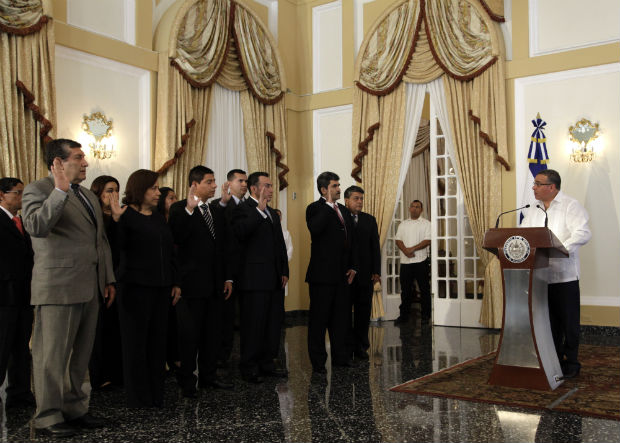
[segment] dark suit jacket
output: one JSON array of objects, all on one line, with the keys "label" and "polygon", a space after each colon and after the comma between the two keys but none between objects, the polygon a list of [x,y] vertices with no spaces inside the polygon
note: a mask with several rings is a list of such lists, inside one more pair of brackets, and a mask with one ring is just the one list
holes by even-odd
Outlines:
[{"label": "dark suit jacket", "polygon": [[232,228],[232,224],[235,210],[238,206],[234,198],[232,196],[226,207],[222,208],[219,206],[220,198],[213,201],[211,205],[218,205],[219,210],[223,211],[224,219],[225,219],[226,239],[227,239],[224,252],[228,262],[228,265],[231,271],[234,284],[235,287],[241,277],[239,271],[241,264],[241,248]]},{"label": "dark suit jacket", "polygon": [[33,263],[33,254],[30,236],[24,230],[24,235],[21,234],[12,219],[0,208],[0,243],[2,246],[0,250],[0,306],[25,306],[30,305],[30,285]]},{"label": "dark suit jacket", "polygon": [[[372,274],[381,274],[381,253],[379,243],[379,236],[377,223],[375,217],[365,212],[358,213],[358,222],[354,229],[354,242],[358,268],[355,278],[358,284],[371,284],[371,278]],[[354,220],[352,213],[351,215],[352,220]]]},{"label": "dark suit jacket", "polygon": [[241,290],[269,291],[281,288],[281,276],[289,276],[288,259],[279,217],[270,207],[266,207],[272,219],[265,218],[257,211],[257,202],[250,198],[235,208],[233,220],[233,230],[241,249],[240,259],[241,257],[240,278],[238,286]]},{"label": "dark suit jacket", "polygon": [[215,295],[223,297],[224,282],[232,279],[231,271],[225,259],[225,248],[227,236],[223,209],[217,204],[210,204],[217,239],[213,238],[199,208],[195,208],[191,217],[186,210],[187,199],[175,203],[170,207],[169,218],[169,223],[177,250],[177,257],[179,269],[179,281],[181,282],[182,296],[188,298],[210,297]]},{"label": "dark suit jacket", "polygon": [[346,277],[346,270],[358,268],[351,248],[354,229],[350,213],[345,206],[337,204],[345,221],[346,231],[334,209],[327,205],[325,199],[321,198],[307,206],[306,213],[306,222],[311,235],[311,255],[306,277],[306,282],[324,284],[341,284]]},{"label": "dark suit jacket", "polygon": [[120,263],[117,278],[122,283],[132,283],[152,287],[165,287],[179,284],[176,280],[176,268],[173,237],[169,227],[163,215],[156,211],[150,216],[144,216],[129,206],[116,225],[117,230],[116,235],[117,243],[120,255]]}]

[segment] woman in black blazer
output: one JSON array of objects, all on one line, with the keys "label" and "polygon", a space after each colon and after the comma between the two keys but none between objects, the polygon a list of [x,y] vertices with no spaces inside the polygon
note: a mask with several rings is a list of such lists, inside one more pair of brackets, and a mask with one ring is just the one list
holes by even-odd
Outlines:
[{"label": "woman in black blazer", "polygon": [[129,177],[125,190],[124,207],[120,208],[117,203],[112,203],[112,210],[117,220],[117,237],[120,253],[120,261],[118,277],[122,289],[119,297],[118,304],[123,349],[124,379],[128,405],[132,407],[162,407],[166,351],[166,339],[169,297],[173,298],[174,305],[180,297],[180,289],[175,280],[174,246],[172,236],[165,219],[156,209],[160,193],[157,181],[158,174],[149,170],[138,170]]},{"label": "woman in black blazer", "polygon": [[[120,329],[117,306],[115,303],[107,307],[101,302],[99,311],[94,345],[89,364],[89,372],[90,382],[93,390],[106,390],[116,386],[123,386],[122,355]],[[113,219],[110,202],[113,198],[118,203],[119,195],[119,183],[116,178],[106,175],[98,176],[92,183],[90,189],[98,197],[102,210],[104,224],[113,259],[113,267],[116,273],[119,263],[119,251],[116,239],[116,224]]]}]

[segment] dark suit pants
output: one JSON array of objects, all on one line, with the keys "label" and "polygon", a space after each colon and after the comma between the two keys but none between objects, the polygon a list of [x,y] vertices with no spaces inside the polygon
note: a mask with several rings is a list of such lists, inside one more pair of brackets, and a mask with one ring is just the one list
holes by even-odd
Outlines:
[{"label": "dark suit pants", "polygon": [[260,370],[269,371],[274,369],[274,359],[278,356],[284,309],[284,293],[282,289],[270,291],[244,291],[241,296],[241,350],[240,369],[243,375],[257,375]]},{"label": "dark suit pants", "polygon": [[429,268],[426,260],[419,263],[401,264],[400,271],[401,298],[400,313],[401,317],[406,318],[410,316],[414,295],[414,284],[416,281],[421,293],[421,315],[422,319],[430,320],[431,314],[431,296],[430,291]]},{"label": "dark suit pants", "polygon": [[[118,303],[113,303],[108,309],[103,302],[103,298],[100,298],[100,305],[95,340],[89,366],[89,371],[90,381],[94,390],[100,387],[106,382],[110,382],[120,387],[123,383],[122,349],[118,308]],[[120,300],[120,291],[117,296]]]},{"label": "dark suit pants", "polygon": [[140,407],[161,406],[163,402],[165,367],[168,306],[171,292],[171,287],[150,287],[134,284],[124,284],[118,302],[118,306],[122,339],[124,376],[124,385],[127,398],[127,402],[130,407]]},{"label": "dark suit pants", "polygon": [[563,365],[563,369],[574,368],[578,368],[581,366],[578,360],[578,353],[580,329],[580,297],[579,280],[567,282],[557,283],[548,285],[548,299],[550,324],[555,347],[559,360]]},{"label": "dark suit pants", "polygon": [[94,282],[92,298],[88,302],[63,305],[35,305],[34,310],[34,327],[32,337],[32,352],[35,395],[37,406],[33,421],[35,428],[43,428],[82,416],[88,412],[89,396],[83,389],[95,335],[99,304],[97,287]]},{"label": "dark suit pants", "polygon": [[324,367],[327,357],[325,345],[325,331],[329,332],[332,360],[332,364],[340,364],[350,360],[350,353],[347,349],[346,341],[350,325],[350,313],[351,305],[349,299],[349,288],[345,280],[340,284],[329,285],[309,283],[310,303],[308,334],[308,351],[313,368],[319,368]]},{"label": "dark suit pants", "polygon": [[221,329],[222,339],[218,360],[224,361],[228,361],[230,357],[233,345],[234,331],[234,327],[236,312],[237,298],[237,292],[233,292],[228,300],[224,300],[222,303],[223,314],[222,312],[222,331]]},{"label": "dark suit pants", "polygon": [[33,306],[26,305],[22,306],[0,306],[0,387],[3,383],[8,369],[7,402],[16,401],[27,398],[31,398],[30,380],[31,376],[31,358],[28,344],[31,336],[33,319]]},{"label": "dark suit pants", "polygon": [[179,353],[181,364],[179,375],[179,383],[183,389],[195,389],[197,378],[194,373],[196,369],[196,361],[198,361],[198,376],[201,383],[216,378],[217,358],[221,344],[221,327],[222,299],[217,297],[192,298],[182,297],[176,305],[178,325]]},{"label": "dark suit pants", "polygon": [[358,350],[365,351],[370,347],[368,334],[373,292],[373,285],[372,281],[367,283],[361,284],[357,281],[357,276],[350,287],[351,297],[351,302],[353,309],[353,319],[351,332],[352,336],[350,340],[352,348],[352,350]]}]

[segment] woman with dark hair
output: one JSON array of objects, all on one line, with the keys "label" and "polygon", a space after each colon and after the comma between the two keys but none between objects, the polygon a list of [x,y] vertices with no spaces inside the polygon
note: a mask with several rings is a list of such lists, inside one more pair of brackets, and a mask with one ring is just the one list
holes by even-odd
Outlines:
[{"label": "woman with dark hair", "polygon": [[177,201],[178,199],[173,189],[169,187],[161,187],[160,190],[161,195],[160,195],[157,207],[157,210],[165,217],[166,221],[168,220],[169,210],[171,205]]},{"label": "woman with dark hair", "polygon": [[123,350],[124,382],[129,407],[161,407],[163,403],[167,324],[169,297],[173,297],[173,305],[179,300],[181,291],[175,280],[174,248],[172,235],[163,215],[156,210],[160,195],[157,172],[141,169],[131,174],[126,185],[123,209],[114,201],[110,202],[113,215],[119,219],[117,230],[120,258],[118,278],[122,289],[118,299],[118,304]]},{"label": "woman with dark hair", "polygon": [[[171,303],[168,316],[168,328],[166,350],[166,361],[168,368],[168,374],[174,374],[180,368],[180,360],[178,352],[178,339],[177,328],[176,311],[175,307]],[[161,194],[158,201],[157,210],[168,220],[170,206],[178,200],[178,199],[173,189],[169,187],[163,187],[159,189]]]},{"label": "woman with dark hair", "polygon": [[[120,330],[117,307],[115,303],[107,307],[101,301],[99,312],[94,344],[89,365],[89,372],[90,382],[93,390],[109,389],[114,386],[123,386],[122,356]],[[111,200],[119,201],[119,182],[115,177],[103,175],[96,178],[92,183],[90,188],[98,198],[102,209],[105,228],[112,254],[114,270],[117,270],[119,262],[119,252],[116,242],[116,224],[113,219],[110,204]]]}]

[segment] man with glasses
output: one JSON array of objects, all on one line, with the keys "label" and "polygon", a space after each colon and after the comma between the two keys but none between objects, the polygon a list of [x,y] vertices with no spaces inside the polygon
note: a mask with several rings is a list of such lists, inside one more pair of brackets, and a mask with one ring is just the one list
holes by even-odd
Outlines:
[{"label": "man with glasses", "polygon": [[581,204],[561,191],[561,177],[557,171],[549,169],[540,172],[535,178],[533,189],[537,204],[529,208],[522,222],[521,227],[545,227],[545,217],[548,216],[548,227],[563,244],[570,254],[568,258],[549,258],[548,299],[550,323],[555,346],[565,378],[572,378],[578,375],[581,366],[578,360],[578,352],[580,328],[579,249],[590,240],[591,234],[588,224],[589,216]]},{"label": "man with glasses", "polygon": [[30,388],[30,353],[28,345],[31,335],[33,319],[33,309],[30,303],[30,287],[33,262],[33,255],[30,237],[23,227],[22,219],[17,213],[21,208],[24,185],[20,179],[5,177],[0,179],[0,243],[2,247],[0,255],[0,387],[3,383],[8,366],[8,385],[6,391],[6,407],[14,407],[31,405],[35,403]]}]

